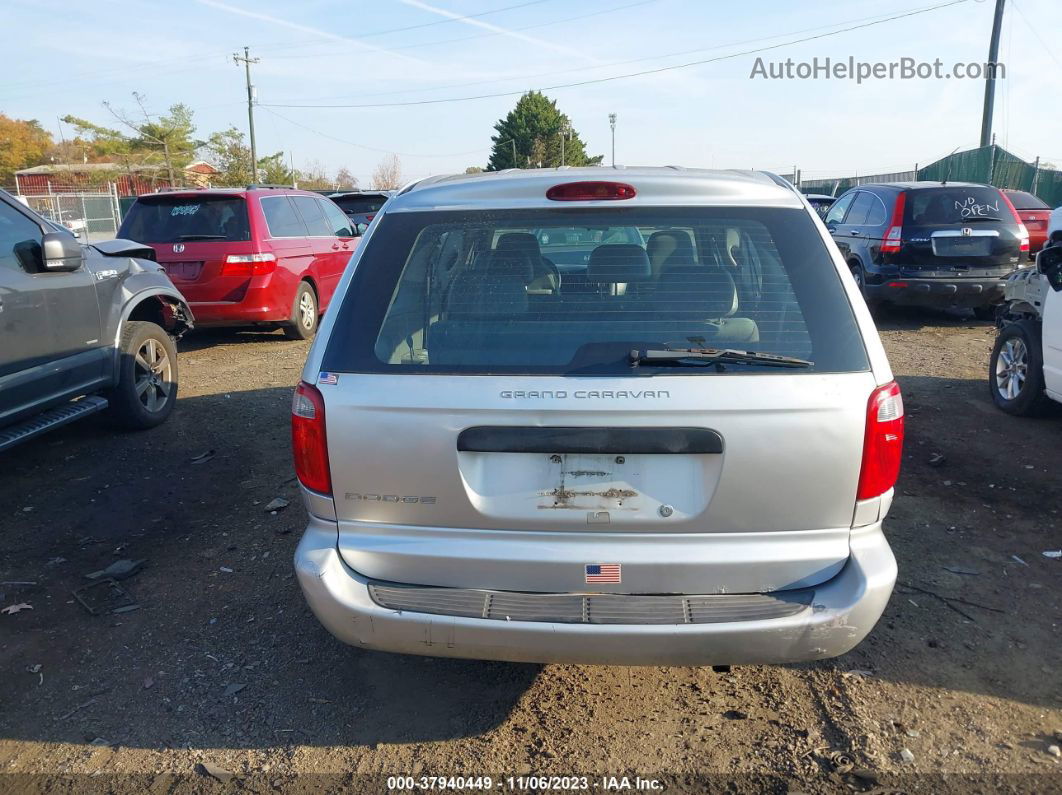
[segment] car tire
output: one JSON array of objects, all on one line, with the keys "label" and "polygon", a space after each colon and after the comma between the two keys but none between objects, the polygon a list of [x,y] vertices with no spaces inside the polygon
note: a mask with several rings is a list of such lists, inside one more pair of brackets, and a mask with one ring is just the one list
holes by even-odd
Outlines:
[{"label": "car tire", "polygon": [[1029,416],[1041,413],[1050,403],[1044,391],[1044,386],[1040,329],[1034,321],[1022,320],[1004,326],[998,334],[990,357],[989,374],[989,385],[993,403],[1002,410],[1012,415]]},{"label": "car tire", "polygon": [[312,338],[316,331],[318,323],[318,311],[317,298],[313,288],[303,280],[298,287],[293,303],[291,316],[288,322],[284,327],[284,334],[288,339],[297,340],[306,340]]},{"label": "car tire", "polygon": [[994,321],[997,315],[998,305],[987,305],[985,306],[981,306],[973,307],[973,313],[976,319],[983,321]]},{"label": "car tire", "polygon": [[866,286],[866,275],[865,270],[859,262],[853,260],[848,263],[850,271],[857,285],[860,294],[864,299],[872,316],[876,316],[880,307],[880,303],[871,301],[868,297]]},{"label": "car tire", "polygon": [[173,340],[162,327],[155,323],[146,321],[129,321],[124,324],[119,343],[118,381],[107,394],[110,416],[119,426],[132,430],[142,430],[157,426],[166,420],[174,408],[178,387],[178,368],[176,347]]}]

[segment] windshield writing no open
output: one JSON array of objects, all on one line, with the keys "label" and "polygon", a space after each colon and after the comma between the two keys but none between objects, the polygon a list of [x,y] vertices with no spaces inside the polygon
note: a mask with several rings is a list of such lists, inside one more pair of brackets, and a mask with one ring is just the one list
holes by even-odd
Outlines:
[{"label": "windshield writing no open", "polygon": [[998,215],[999,211],[999,202],[989,203],[978,203],[975,197],[971,196],[966,198],[963,202],[955,201],[955,208],[959,211],[961,218],[981,217]]}]

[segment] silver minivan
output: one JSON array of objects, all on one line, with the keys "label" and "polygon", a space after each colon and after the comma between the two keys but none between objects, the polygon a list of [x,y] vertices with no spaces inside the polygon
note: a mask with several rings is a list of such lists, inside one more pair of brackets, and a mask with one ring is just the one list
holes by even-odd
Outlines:
[{"label": "silver minivan", "polygon": [[901,462],[903,403],[867,307],[814,209],[787,182],[767,173],[669,168],[561,168],[428,178],[405,188],[379,212],[347,269],[307,360],[292,406],[295,464],[310,519],[294,558],[298,579],[313,613],[339,640],[366,648],[427,655],[539,662],[688,665],[790,662],[832,657],[852,649],[875,626],[893,589],[897,564],[881,530]]}]

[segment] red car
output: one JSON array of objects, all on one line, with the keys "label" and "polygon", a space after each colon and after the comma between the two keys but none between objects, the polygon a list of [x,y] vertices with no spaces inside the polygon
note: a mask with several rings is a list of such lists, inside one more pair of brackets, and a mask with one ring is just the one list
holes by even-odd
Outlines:
[{"label": "red car", "polygon": [[281,327],[290,339],[307,339],[313,335],[357,244],[356,229],[344,212],[330,200],[315,193],[293,189],[250,186],[244,189],[192,189],[139,196],[123,221],[117,236],[150,245],[156,251],[158,261],[190,304],[198,326],[238,326]]},{"label": "red car", "polygon": [[1028,231],[1030,244],[1029,253],[1030,259],[1034,259],[1036,254],[1046,243],[1048,227],[1048,221],[1051,210],[1050,206],[1034,195],[1024,191],[1007,189],[1003,191],[1010,200]]}]

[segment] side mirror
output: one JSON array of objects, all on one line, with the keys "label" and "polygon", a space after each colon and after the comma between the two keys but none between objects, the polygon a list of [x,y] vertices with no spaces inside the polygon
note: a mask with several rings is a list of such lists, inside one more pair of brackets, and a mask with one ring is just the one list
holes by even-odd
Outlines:
[{"label": "side mirror", "polygon": [[354,236],[363,236],[368,227],[368,224],[362,223],[355,223]]},{"label": "side mirror", "polygon": [[1062,290],[1062,245],[1054,245],[1043,249],[1036,255],[1036,269],[1046,277],[1053,290],[1058,291]]},{"label": "side mirror", "polygon": [[51,272],[68,272],[77,270],[81,266],[83,254],[81,244],[70,235],[58,232],[49,232],[43,235],[41,245],[44,270]]}]

